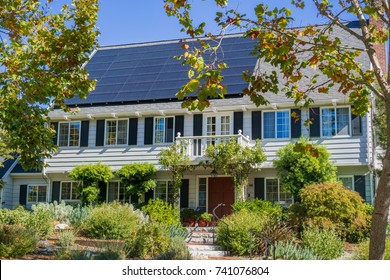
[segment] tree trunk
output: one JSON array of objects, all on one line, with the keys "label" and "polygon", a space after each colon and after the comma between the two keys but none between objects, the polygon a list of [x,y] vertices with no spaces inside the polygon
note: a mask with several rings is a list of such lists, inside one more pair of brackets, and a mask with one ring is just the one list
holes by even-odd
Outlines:
[{"label": "tree trunk", "polygon": [[372,219],[372,223],[370,240],[369,253],[369,259],[375,260],[380,260],[384,258],[385,245],[386,239],[386,230],[388,219],[388,215],[390,204],[390,149],[389,151],[390,143],[390,116],[390,100],[386,102],[386,106],[387,128],[388,128],[387,135],[387,147],[385,156],[383,160],[383,167],[377,190],[375,198],[375,202],[374,211]]}]

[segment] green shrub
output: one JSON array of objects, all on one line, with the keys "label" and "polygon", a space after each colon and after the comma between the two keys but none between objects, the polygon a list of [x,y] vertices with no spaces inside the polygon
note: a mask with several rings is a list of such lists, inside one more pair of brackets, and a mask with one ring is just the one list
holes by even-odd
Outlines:
[{"label": "green shrub", "polygon": [[92,209],[90,214],[86,219],[84,223],[83,233],[88,237],[102,239],[125,239],[134,235],[138,227],[144,222],[142,212],[134,210],[133,205],[124,205],[117,202],[109,203],[110,204],[105,203]]},{"label": "green shrub", "polygon": [[82,207],[81,205],[77,205],[72,211],[69,215],[69,221],[70,223],[74,228],[78,229],[82,228],[82,227],[86,220],[89,216],[91,212],[92,208],[90,207]]},{"label": "green shrub", "polygon": [[344,252],[344,246],[343,242],[336,234],[333,230],[315,228],[311,227],[304,230],[302,235],[303,247],[311,249],[315,255],[320,256],[324,259],[328,260],[337,258],[341,256]]},{"label": "green shrub", "polygon": [[7,209],[1,209],[0,212],[0,223],[12,225],[25,225],[29,218],[31,213],[31,211],[27,210],[24,206],[19,206],[13,210]]},{"label": "green shrub", "polygon": [[99,251],[94,254],[92,258],[95,260],[124,260],[126,257],[129,251],[126,244],[123,242],[117,242],[113,241],[115,242],[106,242],[100,245],[99,246]]},{"label": "green shrub", "polygon": [[53,258],[56,260],[91,260],[93,255],[91,251],[77,250],[61,249],[55,251],[54,256]]},{"label": "green shrub", "polygon": [[350,242],[358,242],[366,238],[369,233],[370,227],[370,216],[366,213],[370,210],[363,201],[358,193],[347,189],[339,183],[323,183],[304,187],[300,192],[301,202],[293,204],[289,210],[289,217],[292,224],[300,228],[307,226],[316,227],[335,230],[338,235]]},{"label": "green shrub", "polygon": [[169,246],[165,251],[157,255],[155,259],[162,260],[191,260],[191,255],[185,242],[183,238],[177,236],[172,238],[171,238]]},{"label": "green shrub", "polygon": [[[369,240],[366,240],[359,244],[353,253],[352,258],[358,260],[368,260],[369,258]],[[384,260],[390,260],[390,237],[387,237],[386,240],[385,247]]]},{"label": "green shrub", "polygon": [[388,222],[386,232],[386,236],[389,237],[390,237],[390,222]]},{"label": "green shrub", "polygon": [[75,241],[76,237],[76,235],[74,231],[72,230],[64,230],[59,236],[58,240],[61,247],[69,247],[73,245]]},{"label": "green shrub", "polygon": [[276,242],[275,247],[275,258],[277,259],[294,260],[320,260],[323,259],[319,256],[315,255],[311,249],[309,248],[303,248],[299,246],[299,245],[289,241],[290,242]]},{"label": "green shrub", "polygon": [[[261,232],[262,235],[270,240],[274,243],[279,242],[283,242],[292,241],[296,239],[295,235],[293,231],[286,223],[273,220],[266,220],[263,225],[263,228]],[[263,239],[259,239],[259,243],[260,245],[258,251],[259,254],[265,254],[265,242]],[[259,238],[257,237],[255,236],[255,238]],[[269,249],[271,249],[270,246]]]},{"label": "green shrub", "polygon": [[2,224],[4,225],[0,225],[0,257],[5,258],[11,257],[12,258],[20,257],[34,251],[38,244],[39,238],[33,230],[26,228],[20,225],[6,225]]},{"label": "green shrub", "polygon": [[127,241],[127,246],[129,250],[128,256],[132,258],[137,258],[148,259],[153,258],[157,255],[167,251],[170,245],[170,239],[168,232],[167,225],[157,222],[150,221],[150,222],[144,225],[137,231],[135,236]]},{"label": "green shrub", "polygon": [[54,217],[52,213],[49,209],[45,207],[41,207],[33,205],[32,207],[32,211],[33,211],[30,215],[30,216],[25,225],[28,228],[33,230],[37,233],[40,238],[45,238],[53,232],[54,224]]},{"label": "green shrub", "polygon": [[[244,255],[249,254],[250,250],[250,230],[255,230],[259,232],[262,232],[264,225],[268,219],[261,214],[244,209],[231,215],[223,218],[219,223],[217,229],[217,240],[218,244],[223,246],[229,248],[233,255]],[[261,242],[256,238],[253,243],[253,248],[259,248]]]},{"label": "green shrub", "polygon": [[150,200],[147,205],[143,206],[141,210],[148,214],[151,221],[162,223],[167,225],[176,224],[180,224],[180,219],[179,221],[180,214],[178,208],[173,205],[160,199],[155,199],[157,200]]},{"label": "green shrub", "polygon": [[277,204],[275,204],[269,201],[259,199],[255,198],[257,199],[240,202],[235,202],[232,206],[232,208],[234,212],[238,212],[244,209],[257,213],[274,220],[281,220],[282,218],[283,211],[281,206]]},{"label": "green shrub", "polygon": [[33,205],[32,209],[43,209],[50,212],[54,219],[56,221],[60,223],[69,223],[69,216],[72,211],[73,211],[73,207],[70,205],[66,205],[65,201],[61,201],[61,204],[56,201],[52,202],[54,203],[39,203],[35,205]]}]

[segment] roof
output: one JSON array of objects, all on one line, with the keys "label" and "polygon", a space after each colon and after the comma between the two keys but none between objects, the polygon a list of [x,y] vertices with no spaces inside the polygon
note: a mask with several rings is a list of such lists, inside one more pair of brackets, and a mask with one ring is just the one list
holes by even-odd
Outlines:
[{"label": "roof", "polygon": [[[99,48],[94,54],[86,66],[91,78],[98,80],[95,90],[90,93],[86,99],[75,98],[65,101],[69,105],[93,105],[110,103],[135,102],[144,102],[158,100],[177,100],[175,95],[188,80],[187,69],[174,56],[182,55],[183,51],[181,47],[183,43],[178,40],[168,41],[105,47]],[[258,59],[250,54],[254,47],[255,42],[250,39],[242,37],[242,34],[226,35],[223,41],[218,56],[229,65],[228,69],[223,69],[224,81],[228,88],[228,94],[232,95],[241,93],[243,89],[247,87],[247,83],[242,80],[242,72],[249,69],[253,70]],[[197,44],[193,40],[187,44]]]},{"label": "roof", "polygon": [[15,167],[12,169],[11,174],[15,174],[28,173],[39,173],[43,172],[41,170],[33,169],[24,170],[20,163],[17,163]]},{"label": "roof", "polygon": [[17,160],[16,156],[15,158],[5,159],[4,160],[2,163],[3,165],[4,166],[0,168],[0,179],[1,179],[6,175],[10,168],[12,168],[14,164]]},{"label": "roof", "polygon": [[[173,56],[183,55],[182,44],[180,40],[102,47],[95,52],[86,66],[91,78],[98,80],[95,90],[90,93],[86,99],[74,98],[66,101],[67,105],[81,107],[132,104],[137,105],[155,103],[157,108],[163,105],[157,105],[169,101],[178,101],[175,95],[188,80],[187,69]],[[242,37],[243,34],[228,35],[223,39],[219,56],[228,64],[229,68],[223,69],[224,83],[229,91],[226,97],[241,97],[242,90],[248,87],[247,83],[242,80],[242,71],[253,70],[263,72],[280,71],[266,62],[259,62],[256,67],[257,57],[250,55],[257,41]],[[362,47],[362,43],[349,33],[338,27],[334,27],[333,34],[346,44],[356,47]],[[310,93],[310,97],[314,100],[334,99],[345,100],[346,96],[338,92],[333,88],[328,94]],[[283,94],[264,93],[265,98],[271,103],[293,102]],[[318,71],[309,68],[304,70],[303,74],[309,77],[315,74],[321,74],[316,78],[319,85],[326,77]],[[371,66],[367,54],[364,53],[357,60],[367,69]],[[350,22],[345,24],[350,28],[357,28],[356,32],[360,31],[358,22]],[[299,82],[302,87],[308,81],[304,79]],[[187,44],[197,44],[193,40]],[[248,98],[245,103],[251,103]]]}]

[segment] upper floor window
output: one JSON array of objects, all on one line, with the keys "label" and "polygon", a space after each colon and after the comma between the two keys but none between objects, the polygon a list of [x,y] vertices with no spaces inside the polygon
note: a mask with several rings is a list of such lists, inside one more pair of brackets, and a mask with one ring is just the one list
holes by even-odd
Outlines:
[{"label": "upper floor window", "polygon": [[172,143],[174,139],[174,118],[172,117],[157,117],[155,118],[154,137],[154,143],[158,144],[163,143]]},{"label": "upper floor window", "polygon": [[341,135],[350,135],[350,116],[349,107],[345,107],[341,108],[321,108],[321,119],[322,137],[329,137]]},{"label": "upper floor window", "polygon": [[27,191],[27,202],[30,203],[46,202],[47,200],[47,186],[43,185],[29,185]]},{"label": "upper floor window", "polygon": [[277,139],[290,138],[290,110],[281,110],[279,111],[267,111],[263,112],[263,139]]},{"label": "upper floor window", "polygon": [[58,145],[62,147],[76,147],[80,145],[80,122],[65,122],[59,124],[59,141]]},{"label": "upper floor window", "polygon": [[78,200],[79,198],[79,194],[78,190],[79,182],[61,182],[61,200]]},{"label": "upper floor window", "polygon": [[106,127],[105,144],[108,145],[123,145],[127,144],[128,140],[128,120],[126,119],[122,119],[118,120],[106,120]]}]

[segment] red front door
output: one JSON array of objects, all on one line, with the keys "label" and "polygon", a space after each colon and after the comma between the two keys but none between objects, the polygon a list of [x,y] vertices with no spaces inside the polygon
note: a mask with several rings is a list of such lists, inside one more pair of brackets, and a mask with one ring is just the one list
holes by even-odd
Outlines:
[{"label": "red front door", "polygon": [[233,181],[231,177],[212,177],[208,179],[208,212],[211,213],[216,206],[221,203],[225,204],[225,207],[219,207],[216,211],[216,215],[220,218],[224,216],[232,213],[232,209],[231,206],[234,202],[234,190]]}]

